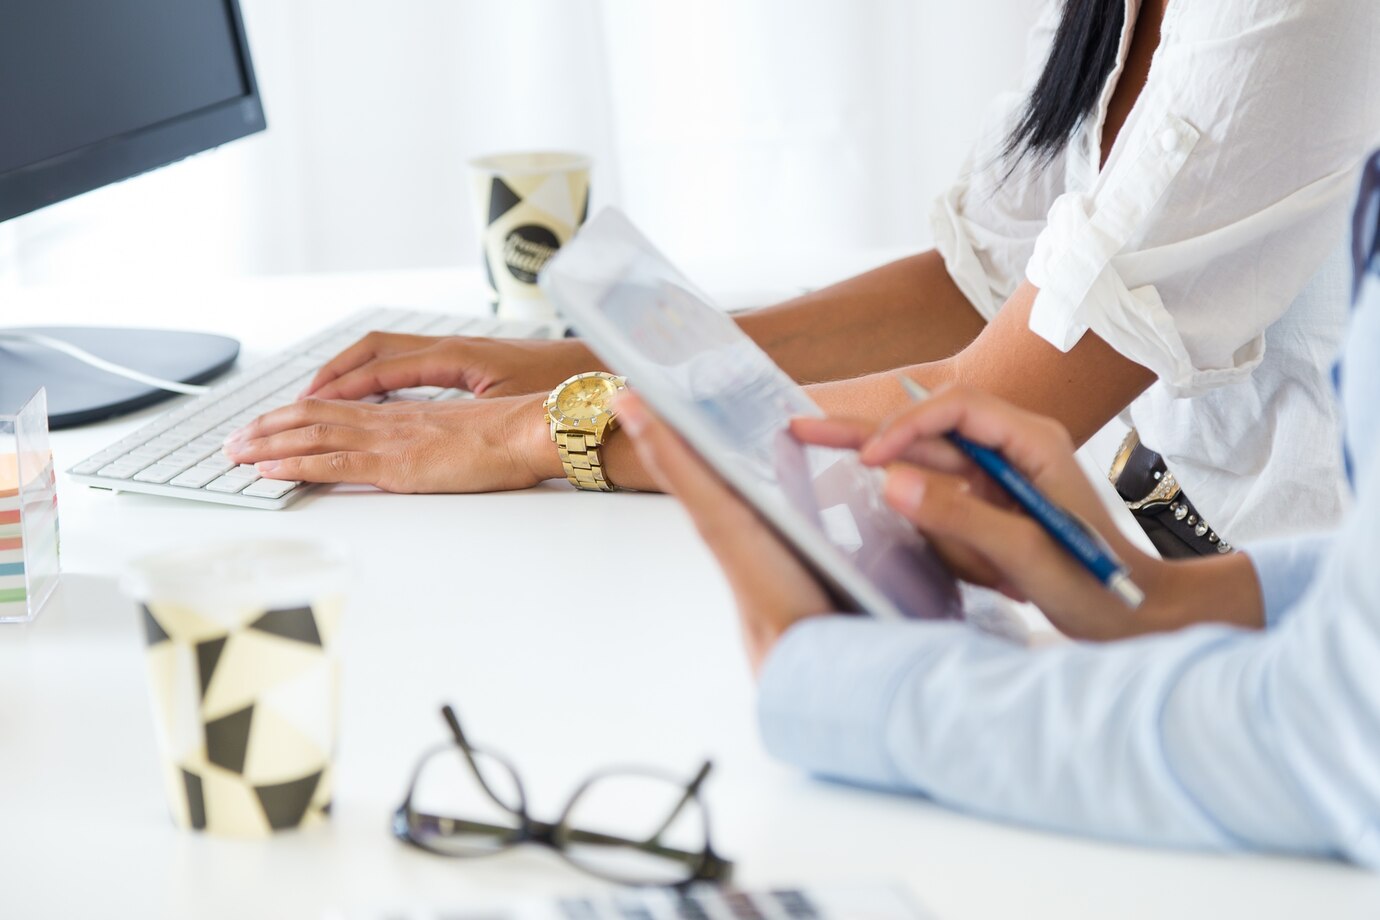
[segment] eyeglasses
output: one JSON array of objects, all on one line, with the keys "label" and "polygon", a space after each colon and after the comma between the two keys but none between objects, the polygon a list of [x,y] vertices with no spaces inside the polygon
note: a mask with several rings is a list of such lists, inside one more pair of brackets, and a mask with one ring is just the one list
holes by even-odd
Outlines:
[{"label": "eyeglasses", "polygon": [[554,823],[536,821],[528,814],[526,794],[516,770],[501,756],[470,745],[451,706],[440,710],[455,740],[428,751],[415,769],[406,797],[394,814],[393,833],[406,843],[441,856],[462,858],[492,855],[529,842],[553,849],[574,867],[603,879],[629,885],[681,886],[700,881],[727,882],[733,864],[714,853],[710,839],[708,814],[699,791],[712,769],[707,761],[687,784],[653,769],[617,769],[595,774],[578,787]]}]

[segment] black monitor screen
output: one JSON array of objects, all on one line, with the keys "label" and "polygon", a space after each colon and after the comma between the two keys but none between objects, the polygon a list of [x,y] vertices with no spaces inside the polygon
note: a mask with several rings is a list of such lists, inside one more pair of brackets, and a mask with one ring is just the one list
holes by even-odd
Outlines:
[{"label": "black monitor screen", "polygon": [[0,0],[0,219],[159,165],[263,127],[237,5],[231,0]]}]

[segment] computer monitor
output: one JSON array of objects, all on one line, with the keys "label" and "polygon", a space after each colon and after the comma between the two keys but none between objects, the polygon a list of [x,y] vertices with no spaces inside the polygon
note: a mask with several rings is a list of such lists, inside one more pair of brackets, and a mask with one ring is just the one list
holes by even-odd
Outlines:
[{"label": "computer monitor", "polygon": [[[0,0],[0,221],[8,220],[265,129],[266,125],[238,0]],[[40,384],[48,388],[51,427],[58,428],[120,414],[167,398],[170,393],[99,371],[57,351],[0,340],[0,410],[25,400]],[[29,327],[33,331],[64,339],[109,361],[161,378],[188,383],[202,383],[231,367],[239,351],[235,340],[195,333],[148,330]],[[0,323],[19,320],[0,305]]]}]

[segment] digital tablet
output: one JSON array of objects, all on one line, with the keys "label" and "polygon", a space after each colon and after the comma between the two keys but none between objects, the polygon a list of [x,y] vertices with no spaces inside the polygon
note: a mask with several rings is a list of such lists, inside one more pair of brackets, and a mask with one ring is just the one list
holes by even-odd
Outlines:
[{"label": "digital tablet", "polygon": [[954,580],[910,524],[883,502],[881,473],[863,466],[851,451],[801,445],[787,431],[792,417],[822,415],[820,408],[728,316],[717,309],[619,212],[608,208],[594,218],[547,265],[540,275],[541,288],[607,366],[628,378],[631,387],[790,544],[836,594],[859,611],[886,618],[947,618],[960,616],[959,596]]}]

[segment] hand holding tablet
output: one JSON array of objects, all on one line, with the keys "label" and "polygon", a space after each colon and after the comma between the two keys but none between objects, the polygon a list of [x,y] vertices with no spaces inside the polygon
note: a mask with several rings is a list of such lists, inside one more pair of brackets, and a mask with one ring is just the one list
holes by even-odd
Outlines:
[{"label": "hand holding tablet", "polygon": [[617,211],[607,210],[595,217],[548,265],[541,277],[542,288],[604,362],[625,376],[646,401],[744,500],[748,502],[842,599],[862,611],[881,617],[947,618],[960,616],[956,583],[914,528],[882,500],[880,472],[864,467],[850,451],[799,444],[788,431],[793,416],[822,414],[813,401],[726,315],[718,310]]}]

